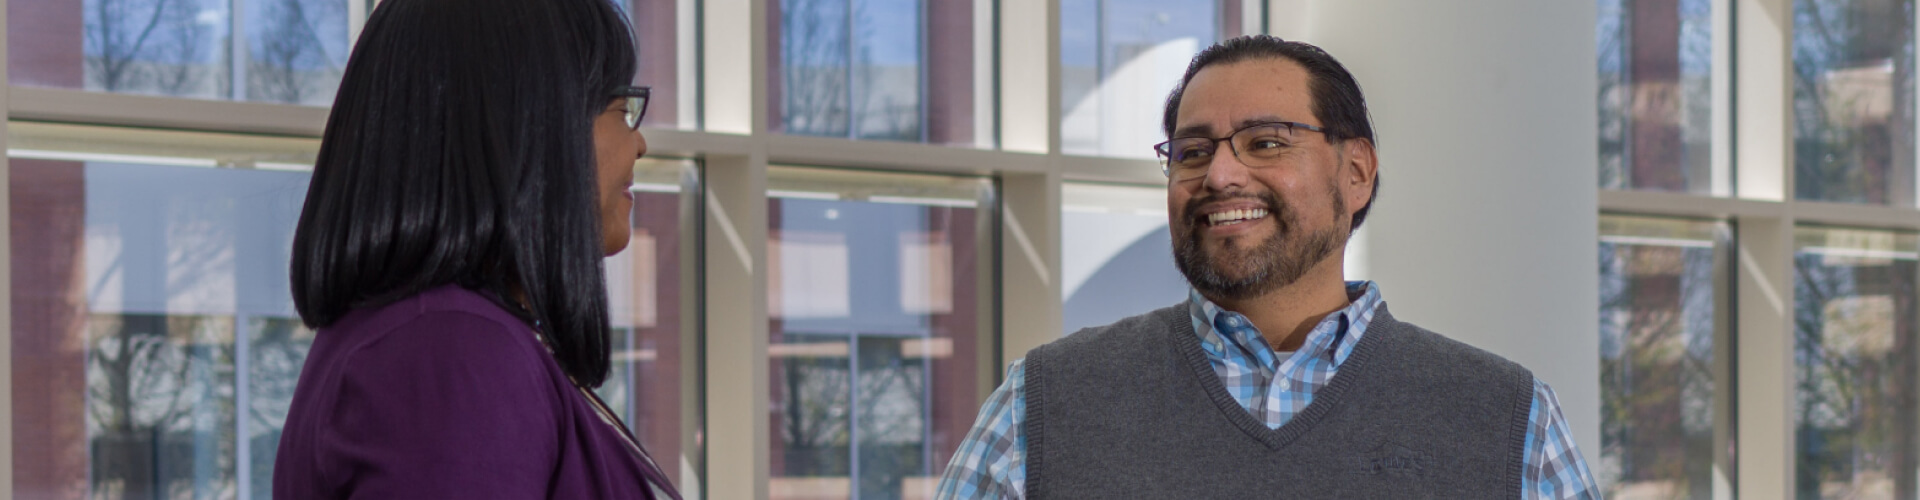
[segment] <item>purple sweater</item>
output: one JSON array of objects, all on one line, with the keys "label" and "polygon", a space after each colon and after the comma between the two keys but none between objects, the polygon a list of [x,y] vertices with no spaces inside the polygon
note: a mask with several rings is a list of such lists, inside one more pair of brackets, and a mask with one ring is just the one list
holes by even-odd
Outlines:
[{"label": "purple sweater", "polygon": [[619,431],[601,419],[588,399],[579,392],[526,324],[475,292],[449,284],[385,306],[355,310],[332,325],[319,330],[300,377],[282,435],[273,478],[274,499],[420,498],[509,499],[664,499],[676,496],[658,470],[637,455]]}]

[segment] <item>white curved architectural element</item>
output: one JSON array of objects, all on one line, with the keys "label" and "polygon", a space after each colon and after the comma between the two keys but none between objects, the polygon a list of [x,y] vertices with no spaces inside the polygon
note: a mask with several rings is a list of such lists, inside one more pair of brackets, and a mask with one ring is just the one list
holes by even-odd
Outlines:
[{"label": "white curved architectural element", "polygon": [[1163,104],[1199,48],[1199,40],[1190,37],[1166,41],[1140,52],[1100,80],[1097,87],[1071,106],[1062,120],[1062,150],[1069,154],[1148,158],[1153,157],[1152,145],[1165,140],[1161,127]]}]

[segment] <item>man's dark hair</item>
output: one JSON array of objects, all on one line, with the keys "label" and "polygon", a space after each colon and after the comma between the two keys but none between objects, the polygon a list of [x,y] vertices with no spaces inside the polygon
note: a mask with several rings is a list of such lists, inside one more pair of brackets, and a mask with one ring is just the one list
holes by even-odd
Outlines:
[{"label": "man's dark hair", "polygon": [[[1210,65],[1276,58],[1290,60],[1304,67],[1308,73],[1312,112],[1330,143],[1338,144],[1348,139],[1364,139],[1372,146],[1378,146],[1361,88],[1344,66],[1323,50],[1311,44],[1288,41],[1268,35],[1251,35],[1234,38],[1212,45],[1195,56],[1180,83],[1171,93],[1166,103],[1163,120],[1164,132],[1170,139],[1175,129],[1180,102],[1187,85],[1201,69]],[[1379,177],[1376,172],[1372,194],[1367,203],[1352,216],[1351,229],[1357,230],[1366,217],[1379,190]]]},{"label": "man's dark hair", "polygon": [[610,366],[609,328],[592,122],[606,109],[616,88],[630,84],[637,68],[632,33],[622,14],[607,0],[387,0],[374,10],[346,65],[294,235],[290,273],[292,297],[302,320],[313,327],[329,326],[354,309],[381,306],[451,283],[479,292],[541,329],[563,371],[590,388],[606,380]]}]

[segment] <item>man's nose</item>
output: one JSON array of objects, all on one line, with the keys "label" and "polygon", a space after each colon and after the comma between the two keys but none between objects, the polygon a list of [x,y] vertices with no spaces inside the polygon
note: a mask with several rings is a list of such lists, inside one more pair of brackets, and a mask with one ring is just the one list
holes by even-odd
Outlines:
[{"label": "man's nose", "polygon": [[1241,162],[1231,145],[1223,141],[1216,150],[1209,164],[1205,179],[1207,187],[1211,190],[1218,192],[1232,191],[1238,187],[1244,187],[1248,176],[1248,167]]}]

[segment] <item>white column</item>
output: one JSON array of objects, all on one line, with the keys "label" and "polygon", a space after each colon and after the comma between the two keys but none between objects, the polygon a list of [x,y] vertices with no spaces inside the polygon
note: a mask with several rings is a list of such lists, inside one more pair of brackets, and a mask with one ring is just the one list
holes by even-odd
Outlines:
[{"label": "white column", "polygon": [[998,4],[1000,28],[1000,142],[1002,149],[1015,152],[1044,153],[1059,151],[1059,89],[1057,84],[1059,72],[1058,0],[1003,1]]},{"label": "white column", "polygon": [[[1794,424],[1793,302],[1793,220],[1789,217],[1742,217],[1737,219],[1738,248],[1734,256],[1738,265],[1737,342],[1737,461],[1739,468],[1737,489],[1744,498],[1767,500],[1792,498],[1796,482]],[[1770,201],[1792,201],[1794,189],[1793,160],[1792,52],[1793,0],[1732,0],[1737,90],[1735,102],[1734,165],[1738,173],[1735,193],[1739,198]]]},{"label": "white column", "polygon": [[769,425],[768,331],[765,264],[767,227],[766,164],[765,155],[713,156],[706,160],[705,240],[706,334],[707,499],[766,499],[768,495],[770,439]]},{"label": "white column", "polygon": [[1028,350],[1060,337],[1062,303],[1059,272],[1060,166],[1059,9],[1059,0],[1000,2],[1000,144],[1005,151],[1048,154],[1046,173],[1003,174],[1000,195],[1002,209],[1000,219],[1001,360],[1004,364],[1024,357]]},{"label": "white column", "polygon": [[1792,161],[1793,155],[1793,137],[1788,125],[1792,120],[1792,0],[1734,0],[1734,24],[1736,32],[1735,80],[1739,82],[1735,110],[1737,118],[1735,145],[1738,172],[1736,192],[1740,198],[1775,201],[1787,200],[1793,191]]},{"label": "white column", "polygon": [[1757,216],[1736,218],[1739,247],[1733,256],[1737,266],[1737,348],[1738,392],[1736,396],[1739,426],[1737,431],[1738,490],[1745,499],[1776,500],[1792,499],[1795,485],[1794,401],[1793,316],[1793,224],[1789,218]]},{"label": "white column", "polygon": [[1059,338],[1062,325],[1062,307],[1060,269],[1060,202],[1061,176],[1057,173],[1038,174],[1009,174],[1002,177],[1001,251],[1002,362],[1007,363],[1024,357],[1028,350]]},{"label": "white column", "polygon": [[702,113],[706,131],[739,134],[760,133],[766,131],[766,74],[766,17],[765,0],[710,0],[703,3],[702,21],[704,26],[701,46],[703,75],[701,97],[704,103]]},{"label": "white column", "polygon": [[1317,0],[1308,11],[1309,35],[1301,39],[1322,46],[1351,69],[1367,95],[1380,141],[1380,197],[1368,219],[1362,267],[1380,286],[1395,316],[1520,362],[1553,387],[1586,458],[1598,458],[1600,422],[1597,243],[1597,144],[1595,10],[1592,2]]}]

